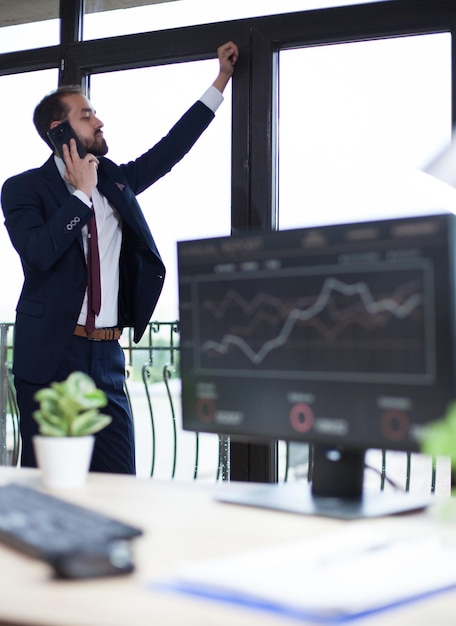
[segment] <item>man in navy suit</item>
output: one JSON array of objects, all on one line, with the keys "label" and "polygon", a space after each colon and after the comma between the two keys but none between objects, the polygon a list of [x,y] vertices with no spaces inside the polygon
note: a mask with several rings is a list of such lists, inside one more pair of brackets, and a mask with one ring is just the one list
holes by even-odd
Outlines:
[{"label": "man in navy suit", "polygon": [[[123,327],[134,327],[134,341],[139,341],[152,315],[163,285],[165,268],[136,197],[171,169],[190,149],[214,117],[215,111],[223,99],[222,93],[233,73],[238,54],[237,46],[230,41],[218,49],[219,73],[213,84],[161,141],[133,162],[119,166],[105,157],[108,149],[102,130],[103,124],[78,86],[62,87],[46,96],[35,108],[34,123],[41,137],[50,145],[47,132],[67,119],[88,154],[80,159],[74,139],[63,147],[63,158],[55,154],[40,168],[25,172],[7,180],[3,186],[1,201],[10,238],[21,259],[25,280],[18,304],[15,329],[13,370],[19,408],[22,444],[21,465],[36,467],[32,438],[38,426],[32,416],[37,407],[34,396],[37,390],[55,381],[64,380],[72,371],[83,371],[93,378],[96,385],[106,393],[109,405],[102,411],[112,416],[111,425],[97,433],[91,471],[135,474],[134,425],[124,389],[125,362],[123,352],[118,342]],[[95,331],[87,327],[87,277],[88,222],[93,218],[97,225],[101,279],[101,307],[95,321]]]}]

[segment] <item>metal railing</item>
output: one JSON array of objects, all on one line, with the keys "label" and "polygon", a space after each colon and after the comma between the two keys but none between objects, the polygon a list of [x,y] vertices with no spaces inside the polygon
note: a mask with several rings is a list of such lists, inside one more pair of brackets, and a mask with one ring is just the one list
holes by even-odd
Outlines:
[{"label": "metal railing", "polygon": [[[179,360],[179,321],[163,322],[151,321],[139,345],[134,343],[132,329],[125,329],[121,339],[126,361],[126,391],[132,411],[135,426],[138,474],[149,477],[212,480],[227,479],[229,475],[229,437],[183,432],[181,425]],[[19,418],[11,369],[12,363],[13,335],[14,323],[0,323],[0,465],[17,465],[20,452]]]},{"label": "metal railing", "polygon": [[[151,476],[174,478],[211,479],[227,479],[229,475],[229,439],[223,436],[211,435],[201,435],[197,433],[183,433],[181,425],[179,356],[179,321],[167,322],[151,321],[140,343],[134,345],[132,329],[128,329],[122,336],[121,343],[125,353],[127,374],[126,387],[134,420],[137,438],[137,460],[139,472]],[[147,469],[142,460],[146,454],[150,460]],[[144,446],[143,435],[148,445]],[[149,448],[144,452],[143,447]]]},{"label": "metal railing", "polygon": [[7,325],[3,324],[0,327],[0,357],[2,366],[0,372],[0,465],[7,465],[6,450],[6,433],[7,411],[6,401],[7,395],[7,379],[6,375],[7,355]]},{"label": "metal railing", "polygon": [[[125,330],[120,341],[126,357],[126,390],[132,410],[136,434],[137,462],[138,475],[169,479],[206,480],[228,480],[230,473],[230,437],[188,432],[183,431],[180,400],[179,345],[179,321],[151,321],[139,345],[134,343],[132,329]],[[368,451],[366,475],[372,486],[379,489],[398,488],[408,491],[418,488],[424,491],[437,492],[447,488],[442,486],[450,472],[445,459],[424,459],[423,455],[381,451]],[[14,324],[0,322],[0,465],[17,465],[20,451],[19,419],[11,369]],[[312,462],[312,446],[279,441],[279,476],[282,481],[307,480]]]},{"label": "metal railing", "polygon": [[14,389],[11,371],[13,334],[14,325],[11,323],[0,323],[0,465],[17,465],[19,456],[20,443],[19,430],[19,414]]}]

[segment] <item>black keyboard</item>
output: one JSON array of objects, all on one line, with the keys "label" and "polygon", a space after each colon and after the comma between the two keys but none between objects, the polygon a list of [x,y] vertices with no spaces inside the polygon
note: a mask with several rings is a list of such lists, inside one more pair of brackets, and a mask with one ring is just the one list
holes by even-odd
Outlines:
[{"label": "black keyboard", "polygon": [[[115,566],[113,572],[102,571],[102,560],[110,562],[126,554],[124,548],[128,541],[143,534],[140,529],[97,512],[17,483],[11,483],[0,487],[0,542],[31,556],[45,560],[63,570],[56,573],[69,577],[84,577],[117,573]],[[70,556],[72,560],[71,570],[77,562],[87,565],[89,561],[94,565],[97,560],[99,573],[92,566],[93,572],[88,571],[84,573],[84,566],[71,576],[71,571],[65,574]],[[124,571],[132,571],[132,566],[124,563]],[[124,546],[120,551],[118,546]],[[119,574],[122,568],[119,564]]]}]

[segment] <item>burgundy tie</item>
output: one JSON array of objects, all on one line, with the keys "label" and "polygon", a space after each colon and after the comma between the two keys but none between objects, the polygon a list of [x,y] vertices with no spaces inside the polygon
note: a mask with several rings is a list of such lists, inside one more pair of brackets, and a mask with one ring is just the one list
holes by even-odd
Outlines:
[{"label": "burgundy tie", "polygon": [[97,229],[95,217],[95,212],[88,222],[88,254],[87,258],[88,278],[88,307],[86,325],[86,332],[90,335],[95,328],[95,316],[99,314],[101,306],[101,291],[100,268],[100,261],[99,257]]}]

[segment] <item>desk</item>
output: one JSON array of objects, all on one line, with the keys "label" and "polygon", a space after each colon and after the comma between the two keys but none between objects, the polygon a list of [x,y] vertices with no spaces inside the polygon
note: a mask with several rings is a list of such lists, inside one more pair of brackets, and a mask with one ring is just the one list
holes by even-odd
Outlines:
[{"label": "desk", "polygon": [[[53,493],[79,504],[96,509],[142,527],[146,533],[134,543],[137,569],[133,575],[87,581],[59,581],[50,579],[50,568],[44,563],[31,559],[0,545],[0,559],[2,571],[0,589],[0,626],[137,626],[153,624],[157,626],[292,626],[299,622],[250,610],[193,598],[175,593],[152,590],[147,584],[172,574],[178,560],[222,556],[249,548],[265,546],[333,530],[349,522],[307,517],[222,504],[212,499],[215,487],[197,483],[162,482],[126,476],[91,474],[85,488]],[[456,618],[456,591],[437,596],[356,622],[361,626],[430,626],[454,626]],[[39,470],[0,468],[0,483],[20,480],[31,486],[39,486]],[[361,523],[384,526],[391,523],[409,525],[434,524],[431,513],[421,513],[394,519],[371,520]],[[453,524],[452,533],[456,539],[456,529]]]}]

